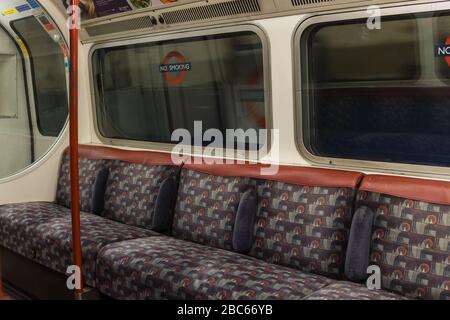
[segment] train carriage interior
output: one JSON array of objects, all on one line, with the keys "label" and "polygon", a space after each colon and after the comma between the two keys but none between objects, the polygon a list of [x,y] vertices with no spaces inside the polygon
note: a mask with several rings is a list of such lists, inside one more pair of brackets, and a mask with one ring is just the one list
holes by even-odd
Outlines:
[{"label": "train carriage interior", "polygon": [[450,1],[430,0],[85,0],[1,0],[0,5],[0,300],[300,300],[450,300]]}]

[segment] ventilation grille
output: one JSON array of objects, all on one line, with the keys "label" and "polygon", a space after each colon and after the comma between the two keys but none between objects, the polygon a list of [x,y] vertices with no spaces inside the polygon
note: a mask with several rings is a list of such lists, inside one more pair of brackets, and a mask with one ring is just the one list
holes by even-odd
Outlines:
[{"label": "ventilation grille", "polygon": [[322,4],[337,1],[335,0],[291,0],[293,6],[302,6],[318,4]]},{"label": "ventilation grille", "polygon": [[222,17],[246,14],[261,12],[261,9],[258,0],[234,0],[230,1],[224,2],[177,10],[163,13],[162,16],[167,24],[173,24],[189,22],[189,21],[204,20]]},{"label": "ventilation grille", "polygon": [[137,18],[122,21],[114,22],[96,26],[88,27],[86,29],[87,32],[91,37],[104,35],[107,34],[133,30],[144,29],[153,27],[152,20],[151,16],[145,16]]}]

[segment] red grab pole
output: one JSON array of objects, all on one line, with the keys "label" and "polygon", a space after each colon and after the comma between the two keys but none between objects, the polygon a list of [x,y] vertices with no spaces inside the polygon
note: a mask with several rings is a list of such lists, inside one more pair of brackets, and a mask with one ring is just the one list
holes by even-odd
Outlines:
[{"label": "red grab pole", "polygon": [[0,301],[3,300],[4,300],[3,286],[2,281],[2,272],[1,268],[2,258],[0,255]]},{"label": "red grab pole", "polygon": [[72,244],[74,265],[79,266],[81,273],[80,278],[81,287],[76,289],[75,294],[75,299],[81,299],[83,290],[82,253],[81,247],[80,224],[80,208],[79,185],[78,142],[78,38],[79,14],[79,0],[71,0],[71,11],[72,13],[69,34],[70,32],[70,58],[69,81],[69,94],[70,98],[69,107],[70,145],[70,167],[71,189],[71,207],[72,229]]}]

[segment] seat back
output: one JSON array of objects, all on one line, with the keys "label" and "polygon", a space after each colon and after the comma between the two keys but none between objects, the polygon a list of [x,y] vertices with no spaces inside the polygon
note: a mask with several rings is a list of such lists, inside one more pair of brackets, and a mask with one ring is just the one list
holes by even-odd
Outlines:
[{"label": "seat back", "polygon": [[357,187],[363,176],[361,173],[290,166],[280,166],[278,173],[271,176],[262,176],[261,171],[262,165],[185,165],[182,171],[178,198],[174,215],[173,232],[175,237],[225,249],[232,249],[232,236],[236,218],[236,213],[241,197],[250,187],[256,190],[258,198],[258,206],[254,228],[254,244],[249,255],[273,263],[287,266],[305,271],[328,275],[337,278],[343,276],[345,251],[352,217],[352,211]]},{"label": "seat back", "polygon": [[254,172],[252,166],[240,165],[185,165],[181,172],[179,192],[175,208],[172,232],[174,237],[228,250],[232,250],[232,236],[238,207],[242,194],[254,185],[248,173]]},{"label": "seat back", "polygon": [[[109,219],[124,223],[129,225],[151,229],[154,215],[156,202],[162,182],[171,175],[176,175],[179,169],[170,163],[170,154],[167,158],[163,157],[159,160],[154,159],[153,163],[141,164],[140,160],[135,162],[130,162],[118,160],[106,160],[106,167],[109,168],[109,176],[107,182],[105,194],[105,204],[102,216]],[[148,156],[152,159],[155,154],[151,152]]]},{"label": "seat back", "polygon": [[377,264],[381,270],[383,288],[412,298],[435,299],[450,299],[450,183],[448,182],[389,176],[373,175],[364,178],[357,196],[357,207],[366,206],[372,209],[375,214],[371,245],[370,264]]},{"label": "seat back", "polygon": [[254,231],[255,241],[250,255],[272,263],[278,264],[309,272],[325,275],[334,278],[343,278],[345,253],[352,217],[354,201],[357,187],[362,178],[363,174],[355,172],[342,171],[290,166],[281,166],[277,175],[267,177],[257,180],[257,190],[259,201],[256,223]]},{"label": "seat back", "polygon": [[[94,184],[98,174],[105,164],[103,160],[90,158],[87,150],[80,146],[79,159],[79,174],[80,196],[80,210],[86,212],[92,212],[92,200],[94,188]],[[71,194],[70,171],[70,162],[68,148],[64,153],[61,161],[57,185],[56,198],[56,203],[69,208],[71,207]]]},{"label": "seat back", "polygon": [[[100,171],[105,167],[110,171],[103,190],[104,196],[104,208],[101,214],[103,217],[130,225],[151,229],[156,200],[163,180],[172,175],[178,175],[179,167],[173,163],[169,153],[133,151],[104,147],[84,145],[79,145],[79,152],[80,194],[81,211],[92,212],[93,193],[100,191],[94,188],[96,179]],[[57,203],[70,208],[70,190],[69,157],[66,151],[62,159],[57,191]]]}]

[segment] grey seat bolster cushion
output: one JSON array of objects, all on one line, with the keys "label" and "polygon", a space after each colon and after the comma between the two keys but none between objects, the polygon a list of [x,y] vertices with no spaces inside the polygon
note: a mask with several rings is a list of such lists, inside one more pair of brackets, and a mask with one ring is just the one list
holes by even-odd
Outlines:
[{"label": "grey seat bolster cushion", "polygon": [[155,206],[151,229],[158,232],[167,232],[169,229],[173,214],[174,207],[177,196],[178,183],[177,176],[171,175],[162,182],[160,188],[156,201]]},{"label": "grey seat bolster cushion", "polygon": [[374,214],[373,210],[365,206],[362,206],[357,209],[354,215],[351,227],[346,257],[345,268],[345,274],[348,280],[356,282],[361,282],[367,280],[367,269],[369,265],[372,231],[374,219]]},{"label": "grey seat bolster cushion", "polygon": [[243,195],[239,204],[236,216],[235,226],[234,227],[232,241],[234,251],[241,253],[246,253],[250,251],[253,243],[253,237],[254,225],[256,217],[257,205],[257,195],[255,189],[248,189]]},{"label": "grey seat bolster cushion", "polygon": [[104,209],[105,201],[105,194],[107,186],[108,177],[110,172],[108,168],[102,168],[99,172],[96,178],[93,188],[93,192],[91,201],[92,213],[99,215],[101,215]]}]

